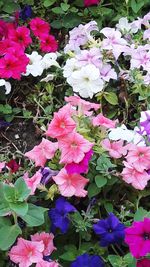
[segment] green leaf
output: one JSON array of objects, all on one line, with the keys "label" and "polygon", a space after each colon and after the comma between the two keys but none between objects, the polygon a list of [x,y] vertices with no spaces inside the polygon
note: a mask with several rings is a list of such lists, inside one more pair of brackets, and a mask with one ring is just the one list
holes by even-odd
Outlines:
[{"label": "green leaf", "polygon": [[11,224],[11,222],[8,218],[4,217],[0,217],[0,228],[4,226],[10,226]]},{"label": "green leaf", "polygon": [[93,183],[89,185],[88,188],[88,196],[91,198],[96,195],[100,193],[101,189],[102,188],[99,188]]},{"label": "green leaf", "polygon": [[58,14],[64,14],[64,12],[61,7],[55,7],[51,9],[53,13]]},{"label": "green leaf", "polygon": [[65,12],[69,9],[70,5],[66,3],[61,3],[61,7],[64,12]]},{"label": "green leaf", "polygon": [[113,267],[117,267],[122,266],[122,258],[120,256],[114,255],[110,255],[109,254],[108,259]]},{"label": "green leaf", "polygon": [[117,95],[113,92],[108,92],[110,93],[106,93],[105,92],[104,97],[106,100],[108,102],[113,105],[118,105],[118,100]]},{"label": "green leaf", "polygon": [[144,219],[144,217],[146,217],[150,218],[150,212],[149,212],[141,207],[136,211],[136,212],[134,216],[134,221],[140,221]]},{"label": "green leaf", "polygon": [[111,203],[107,202],[103,204],[105,205],[104,206],[105,208],[108,213],[113,212],[113,205]]},{"label": "green leaf", "polygon": [[7,184],[3,184],[4,196],[5,198],[8,202],[12,202],[16,201],[16,196],[15,187],[13,186],[11,186]]},{"label": "green leaf", "polygon": [[9,203],[10,209],[16,213],[18,214],[16,215],[22,216],[26,215],[28,211],[28,204],[25,202],[18,202],[16,203]]},{"label": "green leaf", "polygon": [[139,13],[137,12],[141,10],[140,9],[145,5],[145,2],[142,0],[141,1],[131,0],[131,6],[132,10],[136,13]]},{"label": "green leaf", "polygon": [[29,204],[28,207],[28,211],[26,215],[25,216],[21,216],[21,217],[28,225],[30,227],[42,225],[44,222],[44,213],[47,209],[31,204]]},{"label": "green leaf", "polygon": [[63,28],[62,27],[62,22],[59,20],[53,20],[51,23],[51,27],[57,29]]},{"label": "green leaf", "polygon": [[9,211],[10,213],[10,209],[9,204],[6,200],[4,196],[3,183],[0,183],[0,216],[5,216]]},{"label": "green leaf", "polygon": [[19,226],[17,225],[10,226],[6,225],[0,228],[0,249],[3,250],[7,250],[15,241],[18,235],[22,233],[22,232]]},{"label": "green leaf", "polygon": [[62,259],[66,261],[71,261],[75,260],[75,259],[77,255],[77,251],[75,250],[68,250],[68,251],[64,253],[59,257]]},{"label": "green leaf", "polygon": [[45,7],[48,7],[53,5],[56,1],[57,0],[45,0],[43,4],[44,4]]},{"label": "green leaf", "polygon": [[29,196],[31,191],[27,186],[23,178],[18,178],[15,183],[14,185],[17,192],[17,200],[22,201],[23,201]]},{"label": "green leaf", "polygon": [[107,184],[107,178],[100,175],[96,175],[95,178],[95,182],[98,188],[100,188]]},{"label": "green leaf", "polygon": [[8,104],[4,105],[0,104],[0,113],[7,114],[11,114],[12,112],[12,107]]},{"label": "green leaf", "polygon": [[77,14],[73,13],[69,12],[71,13],[66,14],[63,19],[63,26],[68,29],[71,28],[72,28],[79,25],[81,23],[81,19]]}]

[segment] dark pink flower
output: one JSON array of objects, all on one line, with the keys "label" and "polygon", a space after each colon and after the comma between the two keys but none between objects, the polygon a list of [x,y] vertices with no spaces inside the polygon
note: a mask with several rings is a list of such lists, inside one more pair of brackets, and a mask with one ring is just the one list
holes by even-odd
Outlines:
[{"label": "dark pink flower", "polygon": [[11,173],[13,173],[17,172],[20,166],[16,161],[16,160],[13,159],[11,160],[10,161],[6,163],[6,166],[10,168]]},{"label": "dark pink flower", "polygon": [[150,218],[144,218],[144,221],[134,222],[132,226],[127,228],[125,231],[125,241],[128,245],[130,249],[131,254],[136,258],[144,257],[145,256],[149,253],[150,253]]},{"label": "dark pink flower", "polygon": [[58,44],[54,36],[52,35],[50,35],[46,34],[48,35],[43,35],[40,39],[41,43],[40,44],[40,48],[42,52],[53,52],[57,51],[58,45]]},{"label": "dark pink flower", "polygon": [[8,33],[7,24],[5,21],[1,20],[0,21],[0,40],[2,40],[6,38]]},{"label": "dark pink flower", "polygon": [[143,259],[142,259],[138,261],[136,267],[150,267],[150,259],[145,259],[147,258]]},{"label": "dark pink flower", "polygon": [[30,21],[30,28],[36,37],[40,37],[44,35],[48,35],[50,30],[50,26],[49,23],[48,23],[42,19],[38,17],[35,18]]},{"label": "dark pink flower", "polygon": [[84,6],[86,7],[94,5],[98,5],[100,1],[101,0],[84,0]]},{"label": "dark pink flower", "polygon": [[90,151],[85,154],[85,156],[82,161],[77,164],[78,163],[73,163],[75,162],[66,165],[65,168],[66,169],[68,174],[79,173],[77,174],[86,173],[88,172],[88,168],[89,162],[93,154],[93,150],[91,149]]},{"label": "dark pink flower", "polygon": [[19,27],[17,29],[13,30],[10,31],[9,34],[8,38],[13,41],[17,43],[18,43],[25,48],[29,46],[28,45],[32,43],[32,40],[30,36],[30,31],[27,27],[23,26]]}]

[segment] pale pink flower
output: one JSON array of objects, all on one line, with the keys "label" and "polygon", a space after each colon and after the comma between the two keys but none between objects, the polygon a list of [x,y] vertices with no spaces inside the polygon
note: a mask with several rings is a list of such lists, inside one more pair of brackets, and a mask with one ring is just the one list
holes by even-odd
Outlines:
[{"label": "pale pink flower", "polygon": [[126,158],[129,164],[132,164],[137,171],[142,172],[145,170],[150,169],[150,147],[140,146],[135,146],[137,145],[133,146],[133,144],[126,157]]},{"label": "pale pink flower", "polygon": [[150,175],[148,175],[148,173],[146,171],[140,172],[137,171],[134,166],[129,164],[129,163],[124,161],[123,164],[124,162],[125,167],[122,172],[122,174],[121,172],[124,181],[129,184],[132,184],[133,187],[137,189],[142,190],[146,187],[147,183],[150,179]]},{"label": "pale pink flower", "polygon": [[123,140],[116,141],[111,143],[109,139],[104,139],[101,143],[103,148],[107,151],[108,151],[110,156],[114,158],[121,158],[122,156],[127,154],[127,147],[125,146],[123,146],[123,142],[124,144]]},{"label": "pale pink flower", "polygon": [[0,173],[5,166],[5,162],[0,162]]},{"label": "pale pink flower", "polygon": [[109,82],[110,79],[115,79],[116,81],[117,77],[117,74],[113,68],[112,69],[110,64],[104,64],[100,70],[101,77],[102,77],[104,81]]},{"label": "pale pink flower", "polygon": [[143,38],[144,40],[149,39],[150,41],[150,28],[146,30],[145,29],[143,36]]},{"label": "pale pink flower", "polygon": [[58,175],[53,177],[53,179],[58,186],[60,191],[61,195],[67,197],[72,197],[73,195],[79,197],[84,197],[87,195],[87,191],[84,190],[84,186],[88,183],[88,179],[85,178],[79,174],[76,173],[72,174],[68,174],[64,167],[58,174]]},{"label": "pale pink flower", "polygon": [[43,255],[45,256],[49,256],[55,249],[56,251],[56,249],[53,243],[54,236],[51,232],[50,234],[45,232],[40,232],[42,233],[37,233],[33,235],[31,235],[31,240],[34,241],[43,241],[44,246]]},{"label": "pale pink flower", "polygon": [[75,132],[73,132],[65,136],[58,141],[58,146],[61,151],[61,156],[60,163],[68,164],[73,162],[78,163],[82,161],[85,155],[93,146],[93,144],[87,140],[81,135]]},{"label": "pale pink flower", "polygon": [[59,264],[57,262],[53,261],[50,262],[42,260],[42,261],[36,264],[36,267],[59,267]]},{"label": "pale pink flower", "polygon": [[41,143],[33,148],[31,151],[25,153],[25,156],[34,161],[36,167],[39,166],[44,167],[45,163],[46,163],[47,159],[51,159],[53,158],[56,151],[58,147],[58,142],[54,143],[44,138],[43,138]]},{"label": "pale pink flower", "polygon": [[35,191],[36,191],[37,187],[40,183],[42,176],[41,172],[39,171],[37,171],[30,179],[27,172],[24,174],[23,179],[24,179],[26,184],[31,191],[30,195],[34,195]]},{"label": "pale pink flower", "polygon": [[97,115],[97,116],[93,118],[93,121],[92,119],[93,126],[103,126],[107,128],[115,128],[116,124],[117,121],[114,121],[107,118],[101,114]]},{"label": "pale pink flower", "polygon": [[140,66],[142,66],[146,71],[149,66],[150,58],[150,52],[147,52],[147,51],[146,47],[142,46],[144,47],[140,47],[136,49],[132,52],[131,59],[131,69],[138,68],[142,67]]},{"label": "pale pink flower", "polygon": [[15,263],[19,264],[19,267],[28,267],[32,265],[33,263],[37,263],[41,261],[42,261],[43,257],[43,253],[42,253],[44,249],[44,245],[42,241],[40,242],[35,242],[26,240],[22,238],[18,238],[17,245],[12,247],[9,253],[10,260],[14,262]]},{"label": "pale pink flower", "polygon": [[83,114],[89,116],[91,116],[93,114],[93,110],[92,112],[91,109],[95,110],[95,111],[99,109],[100,109],[101,105],[100,104],[96,104],[82,99],[78,96],[77,95],[73,96],[65,97],[65,101],[70,103],[71,105],[76,107],[77,105],[78,107],[78,111],[79,115]]},{"label": "pale pink flower", "polygon": [[46,131],[46,135],[51,137],[54,138],[59,138],[65,135],[66,135],[71,132],[75,129],[76,125],[75,121],[71,118],[72,111],[71,109],[71,105],[69,104],[65,106],[56,113],[55,111],[54,116],[54,117],[51,122],[48,126],[48,130]]},{"label": "pale pink flower", "polygon": [[127,43],[125,39],[121,38],[121,34],[120,31],[116,30],[112,28],[106,27],[101,30],[101,34],[102,32],[107,38],[102,41],[102,48],[108,50],[112,50],[113,53],[115,58],[118,59],[119,55],[123,52],[125,51],[125,46],[126,48]]}]

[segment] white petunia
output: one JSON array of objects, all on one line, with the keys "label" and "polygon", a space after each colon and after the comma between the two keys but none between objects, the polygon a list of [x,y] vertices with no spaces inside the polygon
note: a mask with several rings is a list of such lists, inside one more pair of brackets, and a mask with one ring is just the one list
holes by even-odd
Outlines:
[{"label": "white petunia", "polygon": [[74,71],[78,70],[80,69],[79,65],[78,60],[75,59],[75,58],[71,58],[67,60],[65,66],[63,68],[63,76],[66,78],[70,77]]},{"label": "white petunia", "polygon": [[11,84],[3,79],[0,79],[0,87],[3,86],[5,87],[5,94],[9,94],[11,90]]},{"label": "white petunia", "polygon": [[52,66],[60,67],[57,61],[56,62],[57,56],[57,54],[55,53],[47,53],[47,55],[46,53],[42,59],[42,65],[44,69],[47,69],[51,67]]},{"label": "white petunia", "polygon": [[81,97],[88,98],[88,97],[92,98],[94,94],[98,93],[99,92],[103,90],[104,84],[103,80],[101,79],[99,69],[97,68],[92,64],[87,64],[89,65],[84,66],[79,70],[73,72],[71,76],[67,78],[67,82],[73,87],[73,91],[80,94]]},{"label": "white petunia", "polygon": [[42,74],[44,69],[42,65],[42,56],[40,55],[35,51],[33,51],[31,55],[27,54],[26,54],[27,56],[30,60],[29,64],[27,66],[26,73],[22,74],[25,76],[27,76],[31,74],[31,75],[35,77],[43,75]]},{"label": "white petunia", "polygon": [[138,27],[136,27],[133,23],[129,23],[127,17],[123,17],[119,19],[119,23],[115,26],[124,33],[130,32],[131,33],[136,33],[138,31]]}]

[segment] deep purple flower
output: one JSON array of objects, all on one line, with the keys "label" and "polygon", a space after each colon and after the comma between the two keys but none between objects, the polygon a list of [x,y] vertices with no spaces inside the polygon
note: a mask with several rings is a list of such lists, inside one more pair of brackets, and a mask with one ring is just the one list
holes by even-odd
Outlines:
[{"label": "deep purple flower", "polygon": [[90,255],[86,253],[83,254],[77,257],[75,261],[73,262],[72,263],[70,267],[104,267],[104,264],[102,260],[99,256],[95,255]]},{"label": "deep purple flower", "polygon": [[5,128],[11,125],[11,123],[5,121],[0,119],[0,129]]},{"label": "deep purple flower", "polygon": [[146,120],[142,121],[140,121],[140,126],[144,128],[142,131],[143,132],[141,133],[146,132],[147,135],[150,135],[150,116],[149,112],[142,112],[145,114]]},{"label": "deep purple flower", "polygon": [[111,244],[115,244],[119,243],[123,241],[125,236],[125,231],[124,233],[125,228],[124,224],[122,224],[114,214],[110,213],[108,217],[108,218],[100,220],[99,221],[97,224],[93,225],[93,228],[96,234],[99,235],[100,239],[100,245],[103,247],[105,247]]},{"label": "deep purple flower", "polygon": [[50,169],[49,167],[44,167],[46,168],[41,168],[41,172],[42,176],[41,183],[45,185],[49,182],[51,181],[52,177],[57,175],[59,171],[55,171]]},{"label": "deep purple flower", "polygon": [[65,167],[68,173],[68,174],[77,173],[81,174],[82,173],[86,173],[88,172],[88,168],[89,162],[93,154],[93,150],[91,149],[90,151],[85,154],[85,156],[82,161],[77,164],[78,163],[71,163],[66,165]]},{"label": "deep purple flower", "polygon": [[19,17],[24,21],[25,21],[29,18],[31,18],[32,14],[32,9],[30,5],[25,5],[23,9],[19,12]]},{"label": "deep purple flower", "polygon": [[72,205],[67,201],[66,201],[64,197],[59,197],[61,198],[58,198],[55,204],[55,208],[50,209],[48,213],[51,221],[51,227],[52,232],[55,232],[55,229],[58,228],[60,229],[62,233],[66,233],[69,227],[70,223],[70,221],[68,217],[68,214],[72,212],[76,212],[76,210],[74,206]]}]

